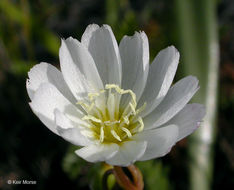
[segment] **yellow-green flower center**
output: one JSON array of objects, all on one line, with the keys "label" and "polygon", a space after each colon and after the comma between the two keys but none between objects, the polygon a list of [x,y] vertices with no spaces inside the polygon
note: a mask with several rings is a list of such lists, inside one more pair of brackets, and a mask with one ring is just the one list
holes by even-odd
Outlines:
[{"label": "yellow-green flower center", "polygon": [[126,141],[129,141],[133,135],[143,130],[144,126],[143,120],[138,114],[145,108],[146,104],[145,104],[137,110],[136,94],[131,90],[125,90],[121,89],[118,85],[112,84],[107,84],[104,89],[94,93],[89,93],[87,100],[78,102],[82,107],[85,110],[86,114],[82,119],[88,123],[88,126],[82,131],[84,135],[89,137],[102,143],[115,143],[120,144]]}]

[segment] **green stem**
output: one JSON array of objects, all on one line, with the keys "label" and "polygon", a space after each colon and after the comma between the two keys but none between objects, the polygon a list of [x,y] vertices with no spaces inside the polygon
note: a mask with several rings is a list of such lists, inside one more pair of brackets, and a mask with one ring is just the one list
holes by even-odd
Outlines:
[{"label": "green stem", "polygon": [[190,157],[190,185],[192,190],[206,190],[211,188],[213,167],[213,145],[215,138],[215,127],[217,103],[217,92],[218,70],[219,57],[217,29],[216,22],[216,1],[212,0],[175,0],[177,21],[177,26],[179,37],[179,41],[181,49],[182,59],[184,68],[183,73],[197,76],[200,82],[200,89],[196,96],[195,100],[205,105],[207,112],[203,122],[201,126],[193,136],[190,139],[189,153]]}]

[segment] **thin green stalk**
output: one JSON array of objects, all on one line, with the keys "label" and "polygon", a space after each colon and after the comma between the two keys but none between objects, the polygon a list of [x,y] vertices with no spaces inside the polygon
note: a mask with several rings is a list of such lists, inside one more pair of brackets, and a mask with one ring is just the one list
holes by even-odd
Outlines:
[{"label": "thin green stalk", "polygon": [[218,39],[216,21],[216,1],[212,0],[175,0],[175,6],[177,21],[177,30],[179,37],[179,42],[183,64],[183,74],[188,75],[188,74],[197,76],[200,82],[200,89],[195,98],[196,102],[200,102],[206,106],[207,113],[200,127],[194,135],[190,139],[189,147],[190,165],[190,190],[206,190],[211,188],[213,167],[213,145],[215,138],[215,127],[217,103],[217,92],[218,70],[219,56]]}]

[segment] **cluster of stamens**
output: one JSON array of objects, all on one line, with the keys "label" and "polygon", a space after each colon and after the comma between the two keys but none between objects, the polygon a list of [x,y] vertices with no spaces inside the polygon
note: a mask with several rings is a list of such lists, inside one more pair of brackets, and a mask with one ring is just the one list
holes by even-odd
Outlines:
[{"label": "cluster of stamens", "polygon": [[138,114],[145,108],[146,104],[145,104],[137,110],[136,94],[131,90],[125,90],[121,89],[118,85],[112,84],[107,84],[104,89],[97,92],[88,94],[88,99],[84,101],[79,101],[78,104],[83,108],[86,113],[82,120],[86,121],[87,125],[83,128],[82,133],[86,136],[95,140],[97,140],[101,143],[115,143],[120,144],[123,142],[130,140],[133,135],[143,130],[144,126],[143,120]]}]

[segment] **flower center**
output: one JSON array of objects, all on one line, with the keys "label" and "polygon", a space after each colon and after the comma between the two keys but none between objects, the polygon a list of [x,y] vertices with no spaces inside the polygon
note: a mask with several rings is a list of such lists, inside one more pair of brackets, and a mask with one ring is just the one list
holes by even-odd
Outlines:
[{"label": "flower center", "polygon": [[107,84],[104,89],[97,92],[88,94],[88,99],[84,101],[79,101],[78,104],[80,104],[87,114],[81,119],[84,120],[88,123],[82,132],[86,136],[102,143],[115,143],[120,144],[126,141],[129,141],[133,135],[143,130],[144,124],[142,118],[138,115],[146,107],[146,103],[141,107],[137,110],[136,94],[131,90],[125,90],[121,89],[118,85],[112,84]]}]

